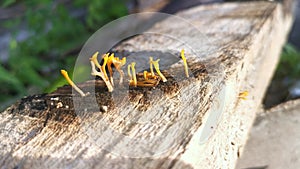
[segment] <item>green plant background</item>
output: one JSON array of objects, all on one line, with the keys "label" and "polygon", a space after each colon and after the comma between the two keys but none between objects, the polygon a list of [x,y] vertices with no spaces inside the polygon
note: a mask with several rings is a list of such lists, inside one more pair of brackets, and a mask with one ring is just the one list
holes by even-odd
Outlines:
[{"label": "green plant background", "polygon": [[275,73],[275,78],[281,78],[279,79],[288,78],[293,79],[295,80],[300,79],[300,51],[290,44],[286,44],[284,47],[282,52],[281,55],[280,61],[278,65],[277,69]]},{"label": "green plant background", "polygon": [[[10,8],[21,4],[25,9],[23,14],[12,19],[4,21],[1,25],[12,33],[12,38],[9,44],[9,55],[8,60],[0,64],[0,82],[2,86],[0,89],[0,109],[3,109],[20,98],[30,94],[46,92],[50,92],[54,90],[58,87],[67,83],[61,76],[59,70],[64,69],[68,70],[72,77],[72,68],[74,64],[81,47],[84,43],[95,31],[108,22],[125,15],[128,13],[124,0],[92,0],[88,1],[84,0],[62,1],[44,0],[28,0],[24,1],[12,0],[5,0],[0,4],[2,8]],[[16,40],[16,36],[19,32],[21,26],[25,26],[30,35],[23,41]],[[84,11],[84,18],[76,17],[71,11]]]}]

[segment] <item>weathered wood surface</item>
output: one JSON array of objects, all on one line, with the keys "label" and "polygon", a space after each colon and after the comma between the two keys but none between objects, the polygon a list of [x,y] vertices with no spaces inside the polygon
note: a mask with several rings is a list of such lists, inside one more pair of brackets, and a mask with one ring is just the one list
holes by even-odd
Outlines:
[{"label": "weathered wood surface", "polygon": [[[52,94],[30,97],[24,99],[0,114],[0,157],[0,165],[6,168],[18,167],[23,168],[234,168],[235,163],[241,152],[247,137],[247,133],[254,119],[256,110],[261,101],[278,59],[279,54],[291,24],[291,16],[283,14],[282,6],[278,3],[266,2],[253,2],[249,3],[234,3],[196,7],[176,14],[196,26],[202,32],[201,36],[189,25],[181,23],[174,23],[170,17],[154,25],[150,30],[178,36],[179,40],[192,42],[192,50],[177,40],[155,35],[138,36],[122,43],[114,49],[120,52],[150,54],[154,52],[161,58],[163,72],[168,78],[168,83],[161,83],[154,89],[131,88],[127,90],[117,90],[110,94],[102,87],[104,83],[96,82],[96,93],[84,98],[71,94],[67,87],[63,88]],[[181,48],[185,48],[191,74],[191,78],[184,78],[183,66],[179,59],[168,59],[167,55],[173,54],[178,55]],[[238,94],[247,89],[250,93],[247,100],[238,99]],[[85,83],[80,86],[86,91],[92,91],[94,87]],[[145,58],[140,57],[137,62],[141,64]],[[208,38],[203,41],[203,36]]]}]

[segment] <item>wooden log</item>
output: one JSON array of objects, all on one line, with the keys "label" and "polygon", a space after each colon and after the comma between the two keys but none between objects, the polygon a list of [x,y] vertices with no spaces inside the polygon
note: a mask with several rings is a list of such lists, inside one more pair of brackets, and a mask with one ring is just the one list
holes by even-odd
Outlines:
[{"label": "wooden log", "polygon": [[151,1],[141,0],[137,0],[136,3],[138,4],[136,4],[138,8],[137,10],[136,8],[136,12],[147,12],[158,11],[164,7],[165,5],[169,3],[169,0],[157,0]]},{"label": "wooden log", "polygon": [[[71,92],[70,87],[64,87],[51,94],[31,96],[23,99],[0,114],[0,139],[0,165],[6,168],[122,168],[234,168],[236,160],[240,155],[257,110],[277,62],[280,51],[292,22],[290,13],[284,14],[282,5],[274,2],[248,2],[246,3],[229,3],[195,7],[177,14],[186,20],[181,22],[171,17],[157,23],[148,32],[162,32],[163,34],[149,34],[137,36],[118,45],[113,51],[121,53],[129,53],[128,60],[135,60],[140,65],[146,64],[148,57],[145,56],[154,54],[161,59],[161,68],[168,81],[165,83],[161,82],[154,88],[118,88],[110,94],[100,80],[90,81],[79,85],[85,92],[90,91],[91,95],[82,97]],[[185,77],[183,66],[179,53],[181,48],[185,48],[190,74],[189,78]],[[240,98],[239,93],[247,90],[250,94],[245,101]],[[163,36],[172,34],[177,38]],[[191,24],[198,28],[196,32]],[[189,46],[181,42],[187,42]]]}]

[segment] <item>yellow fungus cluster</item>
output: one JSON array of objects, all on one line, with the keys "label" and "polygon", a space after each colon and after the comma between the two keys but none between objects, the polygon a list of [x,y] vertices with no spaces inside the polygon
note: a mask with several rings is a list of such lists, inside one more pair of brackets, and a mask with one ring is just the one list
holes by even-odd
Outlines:
[{"label": "yellow fungus cluster", "polygon": [[158,85],[159,82],[161,78],[158,76],[154,74],[153,76],[152,73],[145,71],[142,73],[138,74],[138,78],[139,77],[137,82],[137,86],[142,87],[153,87],[157,85]]},{"label": "yellow fungus cluster", "polygon": [[[122,69],[121,69],[126,63],[126,58],[119,59],[118,57],[115,57],[113,53],[111,54],[107,53],[102,56],[103,62],[102,66],[101,67],[97,59],[97,57],[99,52],[97,52],[91,57],[93,58],[90,58],[92,70],[91,74],[94,76],[98,76],[102,78],[105,83],[107,87],[109,92],[112,92],[113,90],[114,83],[113,80],[113,75],[112,64],[120,74],[120,80],[119,84],[122,84],[123,80],[124,73]],[[109,79],[106,70],[106,66],[108,70],[110,78]],[[98,69],[99,67],[100,72],[96,70],[95,65]]]},{"label": "yellow fungus cluster", "polygon": [[[126,63],[126,58],[119,59],[118,57],[115,57],[113,53],[109,55],[109,53],[102,55],[103,62],[101,66],[97,59],[99,52],[96,52],[90,59],[91,69],[91,75],[100,77],[105,83],[107,87],[109,92],[112,92],[114,84],[113,79],[113,71],[112,67],[113,65],[120,75],[120,79],[119,84],[123,84],[124,73],[122,68]],[[134,62],[128,65],[128,75],[130,79],[129,81],[129,85],[135,87],[152,87],[156,86],[161,79],[164,82],[168,81],[161,72],[159,67],[159,63],[160,59],[155,60],[154,62],[153,57],[149,57],[150,72],[146,71],[137,74],[135,68],[136,63]],[[61,73],[65,78],[70,85],[82,96],[86,96],[86,94],[76,86],[74,82],[69,78],[68,74],[65,70],[61,70]],[[181,50],[181,57],[184,63],[185,71],[186,76],[189,77],[187,64],[186,59],[184,55],[184,50]],[[106,67],[108,71],[109,77],[106,71]],[[156,72],[156,74],[153,69],[153,65]],[[98,67],[99,71],[96,69]]]},{"label": "yellow fungus cluster", "polygon": [[[112,67],[110,66],[114,65],[114,66],[119,73],[120,75],[120,79],[119,84],[122,84],[123,82],[124,73],[122,69],[121,69],[126,63],[126,58],[124,57],[120,60],[119,58],[114,56],[114,53],[112,53],[108,58],[107,64],[110,76],[110,80],[112,84],[113,85],[114,85],[113,80],[113,74]],[[108,54],[107,55],[108,57]]]},{"label": "yellow fungus cluster", "polygon": [[[96,52],[92,57],[91,59],[90,57],[90,61],[92,69],[91,75],[96,76],[98,76],[102,78],[102,79],[105,83],[107,87],[109,92],[112,92],[113,91],[113,87],[111,83],[108,78],[105,67],[106,67],[107,62],[108,58],[108,55],[107,54],[103,55],[103,62],[102,67],[99,63],[97,59],[98,55],[98,52]],[[97,72],[96,67],[99,68],[100,71],[98,71]]]},{"label": "yellow fungus cluster", "polygon": [[[129,65],[128,66],[128,75],[130,79],[129,81],[129,85],[135,87],[153,87],[157,85],[158,85],[159,81],[164,78],[165,80],[164,82],[168,81],[167,80],[160,71],[159,69],[159,65],[158,64],[159,60],[158,60],[154,62],[152,57],[150,57],[150,63],[149,61],[150,68],[150,72],[146,71],[145,71],[142,73],[140,73],[136,74],[135,67],[136,64],[137,63],[133,62]],[[156,75],[153,70],[153,64],[155,68],[159,76]]]}]

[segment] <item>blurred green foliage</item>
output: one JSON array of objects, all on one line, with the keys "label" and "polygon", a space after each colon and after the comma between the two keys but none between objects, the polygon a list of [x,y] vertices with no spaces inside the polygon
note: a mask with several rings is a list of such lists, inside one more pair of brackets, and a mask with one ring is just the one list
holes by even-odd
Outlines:
[{"label": "blurred green foliage", "polygon": [[[30,94],[30,89],[33,93],[44,92],[50,92],[54,90],[58,87],[66,83],[64,79],[60,76],[59,70],[63,68],[68,70],[72,75],[72,69],[79,51],[81,47],[84,43],[95,31],[108,22],[118,18],[127,14],[126,1],[120,0],[92,0],[88,1],[84,0],[63,1],[43,0],[28,0],[24,1],[8,0],[4,0],[0,5],[3,8],[8,8],[17,5],[22,5],[26,8],[24,14],[13,19],[5,21],[4,26],[11,31],[13,37],[10,42],[9,49],[9,53],[8,62],[0,64],[0,82],[2,86],[0,89],[0,97],[1,109],[22,96]],[[17,36],[21,28],[24,24],[30,36],[23,41],[17,41]],[[74,16],[74,11],[84,11],[83,17]]]},{"label": "blurred green foliage", "polygon": [[299,79],[300,77],[300,51],[296,49],[293,45],[289,44],[286,44],[283,49],[279,63],[275,74],[275,78],[280,79],[288,78],[293,79]]},{"label": "blurred green foliage", "polygon": [[[84,0],[75,0],[75,4],[78,6],[86,6],[89,14],[86,19],[87,25],[92,29],[99,28],[99,25],[102,25],[112,20],[112,19],[116,19],[128,13],[126,6],[124,4],[125,0],[92,0],[88,1]],[[99,16],[99,10],[102,15],[100,14]]]}]

